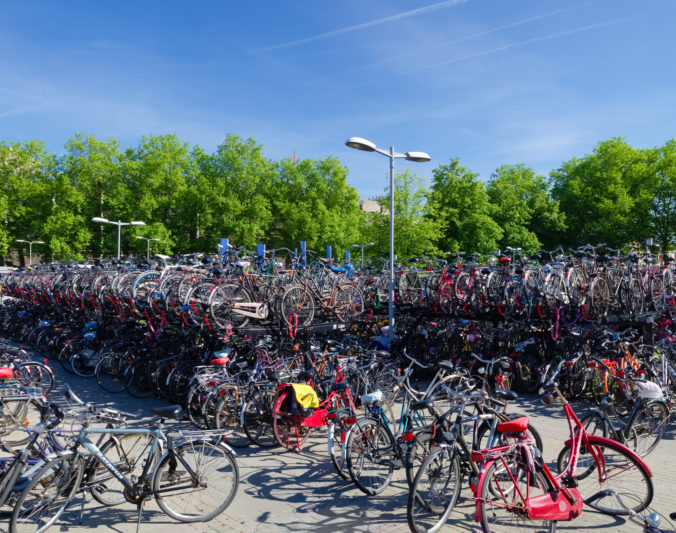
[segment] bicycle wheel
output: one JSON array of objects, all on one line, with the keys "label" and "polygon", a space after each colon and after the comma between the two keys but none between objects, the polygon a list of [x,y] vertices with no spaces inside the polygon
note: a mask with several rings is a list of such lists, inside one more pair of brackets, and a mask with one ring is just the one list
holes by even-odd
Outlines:
[{"label": "bicycle wheel", "polygon": [[[143,470],[144,461],[148,456],[149,448],[153,440],[146,434],[128,434],[113,437],[100,448],[105,457],[125,476],[136,475]],[[124,491],[125,486],[96,458],[87,465],[85,475],[85,484],[89,489],[93,497],[101,504],[107,506],[114,506],[125,502]]]},{"label": "bicycle wheel", "polygon": [[484,466],[477,489],[480,499],[481,524],[484,532],[521,533],[528,531],[537,532],[556,532],[556,521],[533,520],[528,517],[525,511],[525,500],[544,494],[551,489],[543,474],[539,471],[531,473],[518,462],[514,462],[508,458],[499,458]]},{"label": "bicycle wheel", "polygon": [[96,368],[100,359],[99,353],[91,349],[82,349],[73,355],[71,359],[71,366],[75,374],[80,377],[91,377],[95,376]]},{"label": "bicycle wheel", "polygon": [[35,362],[26,362],[19,365],[15,371],[15,376],[23,386],[36,388],[42,394],[46,396],[52,389],[54,380],[52,371],[47,365]]},{"label": "bicycle wheel", "polygon": [[[614,494],[620,495],[624,501],[636,504],[630,509],[637,513],[647,508],[653,498],[654,491],[651,475],[644,464],[623,444],[611,440],[589,435],[588,440],[592,453],[582,444],[575,477],[579,490],[587,505],[603,513],[615,515],[626,515],[630,512],[620,505]],[[568,457],[570,453],[570,443],[568,443],[558,457]]]},{"label": "bicycle wheel", "polygon": [[216,406],[215,415],[216,428],[224,430],[223,437],[226,443],[231,446],[239,448],[248,446],[251,442],[247,436],[242,424],[242,411],[243,405],[240,400],[240,396],[241,392],[238,387],[233,385],[221,389],[222,396]]},{"label": "bicycle wheel", "polygon": [[407,511],[408,524],[413,533],[436,533],[444,526],[457,501],[461,489],[462,475],[459,460],[454,446],[435,447],[423,462],[416,476],[408,496]]},{"label": "bicycle wheel", "polygon": [[605,279],[601,277],[597,277],[592,282],[590,288],[590,301],[594,315],[597,319],[603,317],[607,314],[609,305],[611,300],[611,294],[609,286]]},{"label": "bicycle wheel", "polygon": [[289,393],[285,391],[278,397],[273,414],[273,429],[277,442],[283,447],[289,450],[295,450],[299,452],[302,445],[310,433],[310,428],[302,425],[302,417],[281,410],[280,406],[285,405],[285,400]]},{"label": "bicycle wheel", "polygon": [[[601,414],[596,411],[587,415],[580,420],[586,432],[592,435],[607,437],[609,436],[609,427],[607,422]],[[557,468],[559,473],[562,473],[568,466],[571,448],[566,445],[559,453],[557,460]]]},{"label": "bicycle wheel", "polygon": [[48,462],[35,473],[26,487],[18,497],[10,518],[9,533],[40,533],[46,530],[55,523],[69,504],[78,490],[83,474],[83,466],[81,461],[74,462],[74,457],[71,455],[63,457],[58,457]]},{"label": "bicycle wheel", "polygon": [[95,370],[96,381],[103,390],[110,393],[120,393],[124,391],[125,387],[123,375],[127,365],[121,356],[122,355],[114,354],[105,357],[100,360]]},{"label": "bicycle wheel", "polygon": [[349,434],[349,429],[340,419],[335,422],[331,422],[328,427],[328,435],[327,442],[328,452],[335,470],[341,479],[346,481],[350,481],[349,472],[347,468],[346,455],[346,441]]},{"label": "bicycle wheel", "polygon": [[239,482],[239,472],[237,463],[233,454],[226,446],[207,440],[192,440],[180,444],[161,458],[153,475],[152,486],[158,506],[169,516],[182,522],[191,522],[208,521],[220,514],[229,506],[236,494]]},{"label": "bicycle wheel", "polygon": [[663,437],[668,422],[669,410],[666,404],[660,401],[655,401],[646,404],[636,411],[627,424],[624,433],[627,445],[642,457],[645,456],[655,449]]},{"label": "bicycle wheel", "polygon": [[435,444],[434,437],[432,430],[423,429],[417,433],[407,446],[404,464],[405,463],[406,477],[409,488],[413,487],[416,475]]},{"label": "bicycle wheel", "polygon": [[346,453],[347,465],[351,479],[360,490],[368,495],[376,495],[383,491],[391,482],[395,462],[394,449],[395,443],[389,431],[375,419],[365,418],[356,422],[350,433],[346,447]]},{"label": "bicycle wheel", "polygon": [[43,406],[37,399],[24,396],[24,397],[0,399],[0,416],[2,416],[4,425],[2,431],[2,442],[6,445],[12,447],[20,446],[27,443],[31,436],[26,432],[18,428],[27,426],[32,428],[38,423],[42,421]]},{"label": "bicycle wheel", "polygon": [[274,392],[272,389],[267,392],[261,390],[257,391],[252,399],[245,404],[244,409],[244,429],[247,436],[254,444],[263,447],[274,447],[278,445],[273,429],[273,420],[272,413],[274,401]]},{"label": "bicycle wheel", "polygon": [[297,326],[306,326],[310,324],[314,316],[315,308],[314,298],[310,291],[306,291],[305,287],[301,285],[293,286],[286,290],[281,299],[281,308],[282,318],[287,326],[296,326],[295,320],[290,319],[294,314],[297,318]]},{"label": "bicycle wheel", "polygon": [[191,388],[188,394],[188,398],[186,404],[186,410],[188,418],[195,427],[199,429],[208,429],[204,420],[202,408],[210,390],[210,385],[198,383]]},{"label": "bicycle wheel", "polygon": [[[209,312],[216,325],[223,329],[230,325],[234,327],[243,327],[249,322],[250,318],[237,312],[236,304],[242,304],[251,303],[251,298],[247,292],[239,285],[235,283],[224,283],[216,287],[212,292],[208,299]],[[245,311],[251,311],[251,309],[241,309]]]},{"label": "bicycle wheel", "polygon": [[153,395],[153,390],[151,384],[151,380],[149,364],[147,361],[139,361],[128,367],[124,376],[124,385],[127,392],[132,396],[139,399],[148,398]]},{"label": "bicycle wheel", "polygon": [[334,311],[338,316],[341,321],[349,320],[363,313],[364,309],[364,297],[361,291],[353,284],[342,284],[337,289],[334,299]]}]

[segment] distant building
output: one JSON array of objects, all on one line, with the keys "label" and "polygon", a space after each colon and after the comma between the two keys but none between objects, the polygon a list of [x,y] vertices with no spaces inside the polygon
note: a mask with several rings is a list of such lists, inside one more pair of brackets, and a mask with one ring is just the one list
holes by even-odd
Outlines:
[{"label": "distant building", "polygon": [[377,201],[373,200],[360,200],[359,203],[360,209],[365,212],[372,212],[377,213],[382,212],[381,207]]}]

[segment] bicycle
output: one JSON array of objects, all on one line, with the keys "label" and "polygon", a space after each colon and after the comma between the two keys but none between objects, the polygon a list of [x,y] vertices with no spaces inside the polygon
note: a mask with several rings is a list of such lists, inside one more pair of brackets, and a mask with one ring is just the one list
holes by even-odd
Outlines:
[{"label": "bicycle", "polygon": [[[501,389],[495,392],[501,399],[488,397],[484,393],[464,395],[459,393],[452,395],[459,403],[435,422],[431,440],[432,447],[419,469],[410,488],[407,506],[407,516],[409,527],[413,533],[436,533],[446,523],[458,499],[463,479],[469,475],[469,485],[475,487],[480,473],[479,464],[473,460],[472,451],[504,444],[510,439],[510,435],[501,433],[499,424],[511,420],[504,412],[509,401],[516,399],[516,393]],[[542,442],[540,436],[532,426],[528,425],[527,429],[537,448],[542,452]],[[471,442],[467,442],[465,435],[468,427],[472,427]],[[449,424],[452,415],[456,415],[453,424]],[[477,414],[465,416],[466,410]]]},{"label": "bicycle", "polygon": [[[83,448],[96,458],[109,474],[124,486],[124,499],[138,506],[138,523],[140,523],[143,502],[152,495],[161,509],[169,516],[181,522],[208,521],[224,511],[234,499],[239,483],[239,472],[234,452],[221,439],[220,433],[191,432],[165,435],[162,428],[165,419],[178,419],[182,412],[181,406],[169,406],[150,411],[161,419],[155,429],[126,429],[92,428],[88,421],[83,425],[71,449],[45,464],[18,497],[10,519],[9,533],[24,531],[44,531],[54,524],[71,502],[81,483],[84,471]],[[144,452],[146,458],[141,472],[134,476],[122,465],[114,463],[89,439],[89,435],[130,435],[145,436],[148,440]]]},{"label": "bicycle", "polygon": [[473,459],[484,461],[476,492],[476,518],[485,532],[498,530],[527,531],[555,531],[557,520],[572,520],[581,514],[583,503],[599,511],[609,514],[627,514],[627,510],[613,506],[614,494],[630,495],[637,503],[632,510],[638,513],[649,505],[653,497],[652,473],[640,457],[627,447],[610,439],[588,433],[554,381],[565,361],[561,361],[556,371],[544,384],[541,390],[544,403],[551,404],[556,396],[562,401],[571,437],[564,445],[564,452],[558,456],[565,458],[565,467],[555,476],[525,435],[528,419],[524,418],[502,424],[497,428],[504,433],[520,434],[522,438],[516,444],[475,452]]}]

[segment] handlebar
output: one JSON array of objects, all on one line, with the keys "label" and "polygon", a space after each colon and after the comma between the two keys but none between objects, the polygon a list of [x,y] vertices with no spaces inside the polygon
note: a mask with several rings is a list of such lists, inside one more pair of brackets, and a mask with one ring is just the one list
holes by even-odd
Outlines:
[{"label": "handlebar", "polygon": [[425,365],[421,363],[414,358],[407,354],[406,348],[404,348],[403,353],[403,355],[413,363],[421,368],[425,369],[429,368],[429,365]]}]

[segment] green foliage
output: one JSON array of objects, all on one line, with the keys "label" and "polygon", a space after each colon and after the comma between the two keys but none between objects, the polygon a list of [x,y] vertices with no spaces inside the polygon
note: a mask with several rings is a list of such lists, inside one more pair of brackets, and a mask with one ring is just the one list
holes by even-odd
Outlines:
[{"label": "green foliage", "polygon": [[567,230],[561,234],[563,244],[571,245],[604,242],[615,249],[633,241],[643,241],[652,231],[649,223],[654,191],[659,179],[649,165],[649,151],[631,148],[622,138],[614,138],[598,144],[592,154],[566,162],[557,170],[551,173],[553,199],[559,201],[561,209],[566,215]]},{"label": "green foliage", "polygon": [[663,250],[669,250],[676,239],[676,140],[672,139],[663,146],[652,151],[649,158],[652,169],[658,179],[655,189],[651,207],[651,218],[654,237]]},{"label": "green foliage", "polygon": [[489,198],[494,207],[493,218],[502,229],[503,234],[499,241],[499,248],[504,250],[509,247],[536,251],[542,244],[540,237],[550,245],[555,245],[557,236],[565,227],[563,214],[559,212],[558,202],[550,200],[546,181],[543,176],[536,175],[532,168],[520,164],[502,166],[495,171],[487,188]]},{"label": "green foliage", "polygon": [[449,164],[437,167],[433,172],[434,178],[429,201],[433,206],[433,214],[441,229],[437,242],[440,249],[452,252],[472,252],[489,253],[496,249],[503,233],[500,227],[493,218],[494,208],[491,203],[483,183],[477,180],[478,175],[461,166],[458,159],[452,159]]},{"label": "green foliage", "polygon": [[[154,253],[216,252],[219,238],[227,237],[234,246],[249,249],[263,241],[271,248],[297,248],[301,239],[318,252],[331,245],[337,258],[354,244],[376,243],[364,251],[368,257],[389,255],[389,189],[379,198],[381,212],[365,214],[358,208],[358,192],[349,183],[347,170],[336,158],[271,161],[264,156],[261,144],[229,134],[212,154],[183,142],[176,135],[142,136],[137,146],[123,150],[116,139],[101,140],[79,132],[67,141],[63,155],[50,154],[41,141],[0,144],[0,260],[7,261],[15,249],[23,262],[29,246],[16,240],[44,240],[32,250],[44,260],[114,256],[117,249],[117,227],[92,222],[93,216],[122,221],[143,220],[147,226],[122,228],[122,254],[146,255],[147,243],[136,235],[156,239],[151,246]],[[523,164],[498,167],[487,184],[455,159],[434,169],[432,186],[428,188],[423,179],[405,170],[395,179],[395,251],[399,258],[449,251],[488,252],[507,246],[529,248],[604,242],[614,247],[653,236],[664,249],[673,246],[676,236],[676,139],[657,148],[636,150],[619,137],[600,142],[591,154],[565,162],[551,174],[549,182]]]},{"label": "green foliage", "polygon": [[270,189],[274,216],[274,220],[270,234],[273,247],[296,248],[300,240],[305,240],[309,249],[319,250],[326,245],[331,245],[338,249],[346,249],[359,240],[365,217],[358,205],[359,196],[355,188],[347,184],[347,170],[335,159],[330,157],[321,161],[303,160],[294,163],[288,159],[281,162]]},{"label": "green foliage", "polygon": [[[397,257],[404,258],[437,253],[438,249],[436,243],[441,226],[440,219],[435,216],[433,205],[426,202],[430,191],[425,185],[424,179],[407,170],[394,176],[394,250]],[[381,212],[372,214],[368,228],[368,240],[375,243],[374,252],[383,257],[389,255],[390,200],[388,187],[386,194],[377,200],[381,208]]]}]

